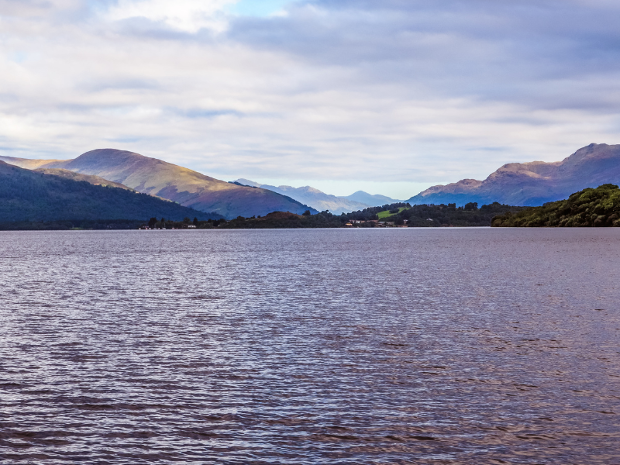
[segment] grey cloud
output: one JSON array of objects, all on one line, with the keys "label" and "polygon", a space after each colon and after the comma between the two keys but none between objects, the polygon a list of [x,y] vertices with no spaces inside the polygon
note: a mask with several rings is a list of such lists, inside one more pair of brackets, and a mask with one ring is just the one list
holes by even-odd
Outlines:
[{"label": "grey cloud", "polygon": [[[0,121],[2,145],[25,155],[71,157],[89,149],[117,143],[125,148],[226,177],[369,180],[438,181],[485,176],[503,163],[536,159],[558,160],[593,140],[616,142],[620,96],[620,33],[617,29],[619,9],[608,2],[585,3],[574,0],[500,1],[338,0],[300,1],[288,7],[288,15],[263,18],[230,17],[228,30],[218,34],[206,28],[193,33],[176,30],[165,23],[138,18],[110,22],[101,12],[114,1],[56,0],[48,2],[0,0],[4,61],[0,60]],[[11,60],[11,53],[25,53],[28,60]]]},{"label": "grey cloud", "polygon": [[[610,81],[604,86],[617,94],[619,88],[612,85],[620,68],[620,9],[607,5],[597,7],[569,1],[531,1],[495,2],[482,0],[425,2],[413,0],[372,2],[323,0],[291,7],[289,16],[265,19],[240,19],[232,23],[229,38],[257,48],[280,51],[317,64],[349,67],[357,70],[361,80],[381,81],[430,89],[439,95],[464,95],[483,100],[517,100],[538,107],[559,108],[582,108],[586,102],[577,96],[570,80],[582,80],[594,76],[609,76]],[[609,93],[589,91],[589,99],[593,107],[609,105]],[[563,106],[558,103],[556,88],[565,91]],[[618,96],[613,96],[614,106]]]},{"label": "grey cloud", "polygon": [[[620,10],[605,3],[598,7],[568,0],[498,2],[482,0],[429,2],[414,0],[402,1],[388,0],[380,2],[324,0],[312,2],[299,2],[290,7],[288,16],[282,17],[233,19],[229,31],[218,36],[206,29],[194,34],[172,30],[165,25],[141,19],[128,20],[116,25],[126,33],[157,40],[197,43],[207,46],[219,43],[240,43],[258,50],[285,53],[309,65],[346,67],[354,71],[357,85],[387,83],[401,87],[401,95],[413,97],[425,93],[448,97],[457,95],[479,100],[514,101],[540,108],[605,108],[618,102],[615,72],[620,72]],[[592,75],[610,77],[603,86],[613,94],[582,88]]]}]

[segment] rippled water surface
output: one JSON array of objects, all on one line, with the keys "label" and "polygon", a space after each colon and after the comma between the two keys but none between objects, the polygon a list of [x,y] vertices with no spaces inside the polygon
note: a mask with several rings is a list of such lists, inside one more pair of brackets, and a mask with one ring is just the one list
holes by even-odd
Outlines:
[{"label": "rippled water surface", "polygon": [[0,463],[91,463],[370,464],[427,463],[620,464],[620,229],[399,229],[359,230],[53,232],[2,232],[0,240]]}]

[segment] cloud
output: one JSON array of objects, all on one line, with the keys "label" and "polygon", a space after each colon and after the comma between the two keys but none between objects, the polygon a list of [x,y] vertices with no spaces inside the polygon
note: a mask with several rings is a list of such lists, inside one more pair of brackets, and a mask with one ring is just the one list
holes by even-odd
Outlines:
[{"label": "cloud", "polygon": [[225,7],[235,3],[235,0],[176,0],[172,2],[168,0],[118,0],[117,4],[109,8],[105,17],[110,21],[115,21],[142,18],[155,22],[162,23],[172,28],[194,33],[204,28],[222,32],[226,27],[226,23],[222,16],[222,12]]},{"label": "cloud", "polygon": [[0,0],[0,21],[3,37],[0,47],[0,142],[20,156],[72,157],[92,148],[115,146],[158,157],[224,178],[357,180],[416,182],[455,181],[464,177],[483,177],[507,161],[558,160],[590,142],[614,143],[620,121],[620,32],[617,27],[620,8],[615,1],[550,0],[499,2],[488,0],[397,1],[332,0],[300,1],[277,4],[286,14],[255,16],[234,13],[233,0],[190,1],[128,0],[93,2],[82,0]]},{"label": "cloud", "polygon": [[[238,41],[269,50],[278,50],[320,65],[346,66],[358,70],[360,76],[371,82],[401,83],[414,90],[422,87],[438,94],[496,101],[529,100],[528,104],[545,105],[544,95],[550,95],[550,107],[559,107],[556,93],[563,92],[565,107],[583,107],[582,94],[590,79],[600,79],[601,75],[615,79],[620,69],[620,31],[617,27],[619,7],[603,3],[585,6],[577,2],[536,2],[444,1],[440,2],[398,1],[371,2],[326,0],[300,6],[292,10],[288,16],[267,22],[251,19],[238,21],[228,34]],[[609,94],[600,97],[588,96],[593,105],[607,105]],[[579,87],[578,92],[566,93],[568,85]]]}]

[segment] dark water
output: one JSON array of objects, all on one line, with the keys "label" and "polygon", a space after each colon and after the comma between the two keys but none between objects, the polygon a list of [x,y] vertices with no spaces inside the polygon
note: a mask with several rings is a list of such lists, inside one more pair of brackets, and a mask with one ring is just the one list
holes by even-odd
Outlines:
[{"label": "dark water", "polygon": [[428,463],[619,464],[620,460],[620,229],[524,230],[467,229],[393,230],[30,232],[0,233],[0,463],[69,463],[160,463],[369,464]]}]

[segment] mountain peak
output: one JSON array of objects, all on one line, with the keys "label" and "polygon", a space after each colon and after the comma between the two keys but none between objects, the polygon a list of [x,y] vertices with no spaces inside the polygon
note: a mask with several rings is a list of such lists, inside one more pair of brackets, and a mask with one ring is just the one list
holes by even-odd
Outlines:
[{"label": "mountain peak", "polygon": [[371,206],[378,206],[400,202],[401,201],[382,195],[373,195],[361,190],[359,190],[354,193],[348,196],[343,196],[339,197],[342,198],[357,202]]},{"label": "mountain peak", "polygon": [[82,172],[82,170],[92,171],[95,170],[117,170],[122,167],[124,170],[151,169],[156,165],[164,165],[168,163],[158,159],[147,157],[137,153],[124,150],[110,149],[96,149],[83,154],[61,167],[74,171]]},{"label": "mountain peak", "polygon": [[210,177],[195,171],[161,160],[144,156],[135,152],[107,148],[89,151],[72,160],[58,161],[49,160],[45,161],[16,160],[27,168],[63,169],[86,175],[97,176],[106,180],[118,183],[140,192],[171,200],[185,206],[206,212],[215,212],[228,218],[234,218],[238,216],[250,217],[254,215],[265,215],[274,211],[287,211],[300,214],[309,209],[315,213],[317,211],[290,198],[271,191],[236,185]]},{"label": "mountain peak", "polygon": [[94,149],[86,152],[82,154],[76,158],[87,158],[92,156],[103,157],[110,156],[108,157],[129,156],[144,158],[150,158],[137,153],[126,150],[110,148],[104,148],[102,149]]},{"label": "mountain peak", "polygon": [[620,145],[591,144],[580,149],[562,161],[549,163],[540,161],[524,163],[510,163],[502,166],[483,181],[465,180],[446,185],[434,186],[409,199],[409,203],[416,204],[441,203],[455,203],[462,205],[468,202],[491,203],[495,201],[506,204],[535,206],[551,201],[563,199],[574,192],[608,183],[616,184],[620,183]]},{"label": "mountain peak", "polygon": [[[32,170],[25,169],[0,161],[0,197],[9,201],[2,204],[2,222],[31,221],[84,220],[115,220],[122,219],[143,221],[156,216],[180,220],[185,217],[204,219],[220,219],[220,215],[200,212],[159,198],[142,195],[125,188],[105,188],[104,185],[110,186],[106,180],[96,180],[92,177],[54,169]],[[92,181],[102,181],[100,185]]]}]

